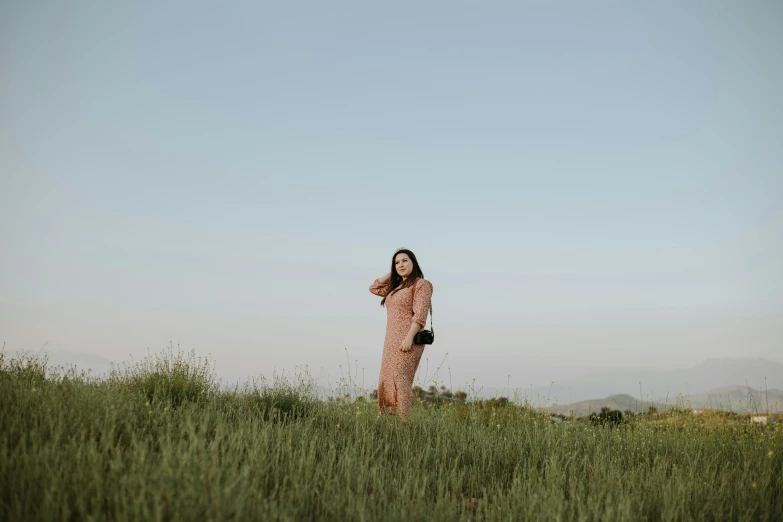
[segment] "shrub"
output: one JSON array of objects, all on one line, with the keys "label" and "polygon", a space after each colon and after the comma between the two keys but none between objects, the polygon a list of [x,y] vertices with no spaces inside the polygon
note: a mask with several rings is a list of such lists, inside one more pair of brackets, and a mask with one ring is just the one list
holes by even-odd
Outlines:
[{"label": "shrub", "polygon": [[120,367],[112,366],[109,376],[109,382],[111,386],[139,394],[150,403],[165,403],[173,407],[179,406],[186,402],[199,402],[217,389],[213,364],[206,358],[197,358],[193,351],[186,354],[177,347],[176,353],[172,346],[157,356],[148,355],[141,362],[133,364],[124,364]]},{"label": "shrub", "polygon": [[306,371],[298,373],[296,378],[278,374],[274,375],[271,385],[264,377],[252,379],[252,385],[247,385],[242,394],[251,404],[251,408],[255,410],[266,420],[280,421],[284,419],[295,419],[308,416],[315,409],[319,402],[316,396],[316,384]]},{"label": "shrub", "polygon": [[34,386],[42,384],[47,380],[47,374],[48,358],[45,354],[43,357],[24,352],[19,354],[15,357],[6,358],[6,354],[3,349],[0,353],[0,376],[5,380],[10,380],[19,384],[31,385]]},{"label": "shrub", "polygon": [[622,412],[618,410],[612,410],[608,407],[602,407],[599,414],[592,413],[589,417],[590,422],[595,425],[600,425],[605,424],[612,425],[616,425],[620,424],[624,421]]}]

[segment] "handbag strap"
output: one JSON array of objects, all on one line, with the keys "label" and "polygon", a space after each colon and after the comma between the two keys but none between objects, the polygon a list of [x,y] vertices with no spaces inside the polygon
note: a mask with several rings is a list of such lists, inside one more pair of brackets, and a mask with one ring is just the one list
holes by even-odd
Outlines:
[{"label": "handbag strap", "polygon": [[[432,303],[430,299],[430,306],[428,311],[431,319],[431,330],[434,335],[434,315],[432,312]],[[416,281],[412,286],[412,306],[415,301],[415,295]],[[426,319],[425,317],[425,321],[426,323]]]}]

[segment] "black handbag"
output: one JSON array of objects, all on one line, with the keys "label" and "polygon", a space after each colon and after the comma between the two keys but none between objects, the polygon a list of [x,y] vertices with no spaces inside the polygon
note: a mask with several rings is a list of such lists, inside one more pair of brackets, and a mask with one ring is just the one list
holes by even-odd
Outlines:
[{"label": "black handbag", "polygon": [[[435,336],[434,335],[434,325],[433,321],[434,317],[432,313],[432,305],[430,301],[430,307],[428,311],[431,318],[431,330],[427,330],[425,329],[421,330],[415,335],[413,343],[417,345],[424,344],[429,345],[433,344]],[[412,304],[415,299],[415,282],[412,288]],[[426,322],[426,316],[425,319]]]}]

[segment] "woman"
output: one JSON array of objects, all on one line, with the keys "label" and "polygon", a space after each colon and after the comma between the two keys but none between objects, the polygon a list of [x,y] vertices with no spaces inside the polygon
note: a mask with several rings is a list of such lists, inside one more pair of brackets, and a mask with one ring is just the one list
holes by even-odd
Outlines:
[{"label": "woman", "polygon": [[394,254],[390,273],[374,281],[370,288],[370,292],[383,298],[380,305],[387,307],[387,326],[378,389],[378,399],[379,411],[382,416],[387,410],[400,416],[406,422],[410,411],[413,379],[424,350],[424,345],[413,345],[415,334],[424,328],[430,307],[433,288],[432,284],[423,278],[423,273],[412,251],[402,248]]}]

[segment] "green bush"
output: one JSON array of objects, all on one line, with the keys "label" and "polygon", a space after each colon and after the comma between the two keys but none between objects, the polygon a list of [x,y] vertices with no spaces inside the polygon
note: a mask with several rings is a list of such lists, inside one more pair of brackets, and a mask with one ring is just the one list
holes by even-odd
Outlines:
[{"label": "green bush", "polygon": [[243,394],[250,403],[255,411],[261,414],[264,419],[278,421],[286,419],[296,419],[310,415],[315,409],[318,403],[315,391],[315,383],[310,376],[305,373],[300,373],[296,376],[274,375],[272,384],[263,378],[253,379],[252,384],[245,388]]},{"label": "green bush", "polygon": [[112,387],[138,394],[151,404],[163,404],[177,407],[187,402],[200,402],[217,390],[218,385],[215,379],[214,362],[211,366],[208,359],[196,357],[194,352],[184,353],[178,347],[176,351],[170,346],[167,350],[155,356],[149,354],[140,362],[133,364],[125,364],[121,366],[113,366],[109,374],[109,382]]},{"label": "green bush", "polygon": [[4,349],[0,353],[0,378],[7,382],[12,382],[22,385],[29,385],[34,387],[42,384],[47,380],[48,360],[48,356],[39,357],[30,353],[25,352],[21,353],[15,357],[8,357]]}]

